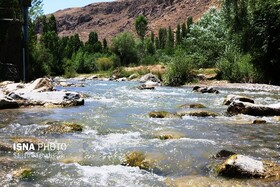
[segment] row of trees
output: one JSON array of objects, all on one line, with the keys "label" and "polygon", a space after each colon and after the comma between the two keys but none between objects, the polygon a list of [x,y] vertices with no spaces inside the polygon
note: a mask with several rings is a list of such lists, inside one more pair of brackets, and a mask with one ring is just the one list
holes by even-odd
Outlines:
[{"label": "row of trees", "polygon": [[[166,28],[160,28],[157,33],[148,33],[147,25],[148,21],[144,16],[140,15],[135,20],[136,38],[132,33],[126,32],[121,33],[116,36],[109,42],[105,39],[100,40],[96,32],[89,33],[89,39],[85,43],[81,42],[78,34],[68,37],[58,37],[56,21],[54,16],[46,17],[41,15],[42,0],[35,0],[33,3],[30,26],[31,30],[30,35],[31,41],[30,46],[31,52],[31,78],[47,75],[60,75],[65,74],[70,77],[76,73],[90,73],[96,71],[106,71],[117,67],[142,64],[156,64],[160,63],[168,65],[168,71],[164,77],[166,84],[173,85],[178,85],[193,79],[192,73],[192,69],[212,67],[217,67],[220,71],[220,77],[231,81],[244,82],[252,82],[263,81],[261,82],[280,84],[280,79],[277,73],[280,66],[279,59],[280,49],[279,45],[280,21],[280,5],[278,0],[223,0],[221,10],[211,9],[195,24],[190,16],[186,23],[178,24],[176,29],[170,27]],[[42,25],[42,32],[39,38],[36,37],[35,28],[35,18],[37,17]]]}]

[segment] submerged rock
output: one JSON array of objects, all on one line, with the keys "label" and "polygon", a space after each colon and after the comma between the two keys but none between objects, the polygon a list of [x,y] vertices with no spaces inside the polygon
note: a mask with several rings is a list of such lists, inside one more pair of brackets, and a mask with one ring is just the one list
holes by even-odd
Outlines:
[{"label": "submerged rock", "polygon": [[180,116],[189,116],[204,117],[214,117],[218,116],[218,114],[214,112],[203,110],[199,110],[195,111],[180,111],[176,113]]},{"label": "submerged rock", "polygon": [[164,111],[152,111],[154,112],[150,112],[149,115],[150,118],[180,118],[180,116],[176,114]]},{"label": "submerged rock", "polygon": [[215,156],[215,158],[227,158],[231,156],[237,154],[231,151],[226,150],[222,150],[218,152]]},{"label": "submerged rock", "polygon": [[8,144],[9,143],[1,142],[0,140],[0,152],[10,152],[14,151],[12,145]]},{"label": "submerged rock", "polygon": [[260,119],[255,119],[253,122],[253,124],[263,124],[267,123],[266,120]]},{"label": "submerged rock", "polygon": [[148,86],[144,84],[139,86],[138,85],[137,89],[142,90],[154,90],[155,88],[155,86]]},{"label": "submerged rock", "polygon": [[53,124],[47,127],[44,131],[46,133],[57,133],[61,134],[62,133],[67,133],[80,132],[84,129],[83,128],[81,125],[73,123],[63,123],[59,124],[55,123],[56,124]]},{"label": "submerged rock", "polygon": [[148,154],[144,154],[143,152],[137,151],[133,151],[126,154],[122,163],[122,165],[127,166],[135,167],[139,167],[141,169],[147,170],[156,169],[157,165],[158,162],[162,159],[163,159],[162,155],[158,154],[152,154],[154,153]]},{"label": "submerged rock", "polygon": [[154,135],[156,139],[157,138],[161,140],[174,139],[179,139],[184,137],[186,136],[182,133],[177,131],[158,131],[160,132],[156,132]]},{"label": "submerged rock", "polygon": [[26,179],[30,179],[32,178],[34,174],[34,170],[30,168],[22,168],[18,169],[12,172],[13,179],[14,178],[22,180]]},{"label": "submerged rock", "polygon": [[202,104],[198,103],[194,103],[192,104],[185,104],[178,107],[180,108],[207,108]]},{"label": "submerged rock", "polygon": [[147,162],[145,162],[145,157],[144,153],[140,152],[138,152],[134,151],[136,152],[131,152],[125,155],[124,161],[123,161],[122,165],[134,167],[138,167],[142,169],[149,169],[149,166]]},{"label": "submerged rock", "polygon": [[234,101],[239,101],[243,102],[254,103],[254,100],[246,96],[234,95],[228,95],[225,99],[223,103],[225,105],[229,105]]},{"label": "submerged rock", "polygon": [[245,114],[255,116],[275,116],[280,115],[280,103],[268,105],[261,105],[244,102],[237,101],[233,101],[229,106],[227,110],[227,112],[231,115],[241,114]]}]

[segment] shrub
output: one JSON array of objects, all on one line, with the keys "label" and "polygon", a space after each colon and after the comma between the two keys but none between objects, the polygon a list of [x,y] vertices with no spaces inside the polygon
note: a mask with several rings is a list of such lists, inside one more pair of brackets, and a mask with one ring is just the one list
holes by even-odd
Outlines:
[{"label": "shrub", "polygon": [[257,81],[258,77],[257,71],[256,70],[252,63],[252,59],[251,55],[247,54],[243,55],[237,50],[231,47],[228,47],[225,52],[223,56],[217,63],[217,67],[219,68],[220,72],[220,78],[228,80],[232,82],[242,82],[244,83],[253,82]]},{"label": "shrub", "polygon": [[96,66],[99,71],[106,71],[112,69],[114,67],[114,63],[112,59],[108,57],[100,57],[102,58],[98,58],[96,61]]},{"label": "shrub", "polygon": [[166,85],[173,86],[178,86],[183,84],[188,81],[192,81],[194,77],[193,72],[192,74],[193,62],[193,58],[190,56],[184,55],[180,55],[182,56],[175,56],[168,65],[166,74],[164,76],[164,82]]}]

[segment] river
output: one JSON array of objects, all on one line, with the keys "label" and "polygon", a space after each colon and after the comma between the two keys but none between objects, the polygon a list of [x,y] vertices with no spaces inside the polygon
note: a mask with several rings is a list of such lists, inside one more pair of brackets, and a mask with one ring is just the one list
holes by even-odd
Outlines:
[{"label": "river", "polygon": [[[224,178],[215,176],[211,170],[213,160],[212,156],[222,149],[229,150],[261,160],[268,160],[280,163],[280,124],[272,118],[263,117],[269,123],[254,125],[246,123],[257,118],[243,115],[230,117],[225,115],[227,106],[222,105],[224,98],[229,94],[249,95],[258,103],[266,104],[277,103],[280,97],[278,93],[266,91],[252,91],[241,89],[219,89],[220,94],[201,94],[192,92],[192,88],[158,87],[154,90],[139,90],[135,88],[140,83],[130,82],[85,81],[86,86],[78,88],[66,88],[70,90],[80,92],[90,96],[85,99],[85,105],[77,107],[52,109],[36,108],[5,110],[0,111],[1,122],[0,127],[0,135],[3,139],[20,136],[29,137],[35,137],[67,143],[67,149],[61,153],[65,161],[44,159],[35,157],[25,164],[35,170],[35,177],[31,180],[15,180],[10,176],[11,171],[8,169],[0,182],[0,186],[48,186],[52,187],[63,186],[122,186],[126,187],[153,186],[166,186],[166,179],[170,180],[181,177],[188,177],[195,181],[189,186],[209,186],[213,181],[221,184],[229,180]],[[172,112],[180,110],[178,106],[189,103],[202,103],[211,111],[219,113],[219,117],[183,117],[183,119],[157,119],[149,118],[147,114],[152,111],[161,110]],[[141,151],[155,158],[157,162],[155,169],[148,171],[142,170],[137,167],[130,167],[121,165],[126,154],[132,151]],[[63,121],[79,123],[84,127],[82,132],[66,134],[42,134],[41,130],[49,121]],[[278,186],[280,182],[274,182],[270,183],[252,179],[250,180],[230,180],[232,185],[237,184],[243,186]],[[183,134],[183,138],[167,140],[153,138],[158,131],[179,132]],[[0,156],[14,157],[13,153],[4,153]]]}]

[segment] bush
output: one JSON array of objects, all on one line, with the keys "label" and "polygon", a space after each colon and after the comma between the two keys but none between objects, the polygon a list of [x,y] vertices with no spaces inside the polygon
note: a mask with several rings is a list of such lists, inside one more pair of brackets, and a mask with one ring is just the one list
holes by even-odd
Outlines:
[{"label": "bush", "polygon": [[96,61],[96,66],[99,71],[107,71],[113,69],[114,65],[114,62],[112,58],[108,57],[100,57],[102,58],[98,58]]},{"label": "bush", "polygon": [[228,80],[232,82],[240,82],[247,83],[256,82],[258,78],[257,72],[255,68],[252,63],[252,59],[251,55],[247,54],[243,55],[237,50],[231,47],[230,47],[226,49],[225,53],[221,59],[217,62],[217,68],[219,68],[220,72],[220,77],[223,79]]},{"label": "bush", "polygon": [[183,84],[188,81],[192,81],[194,77],[192,70],[193,66],[193,58],[190,56],[184,55],[180,55],[182,56],[175,56],[168,65],[166,74],[164,76],[164,82],[166,85],[173,86],[178,86]]}]

